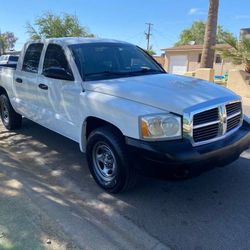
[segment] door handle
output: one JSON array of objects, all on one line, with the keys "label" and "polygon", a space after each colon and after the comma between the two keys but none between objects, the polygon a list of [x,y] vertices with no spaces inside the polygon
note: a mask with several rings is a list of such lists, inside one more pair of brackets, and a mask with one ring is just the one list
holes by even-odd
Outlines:
[{"label": "door handle", "polygon": [[16,78],[16,82],[18,83],[22,83],[24,81],[20,78]]},{"label": "door handle", "polygon": [[44,84],[39,84],[39,86],[38,84],[39,88],[44,90],[48,90],[48,86]]}]

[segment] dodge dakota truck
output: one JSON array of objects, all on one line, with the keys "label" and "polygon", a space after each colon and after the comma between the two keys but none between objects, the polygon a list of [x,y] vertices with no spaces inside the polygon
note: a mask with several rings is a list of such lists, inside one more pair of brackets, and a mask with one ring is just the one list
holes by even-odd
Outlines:
[{"label": "dodge dakota truck", "polygon": [[79,143],[81,151],[86,153],[89,168],[92,175],[98,185],[108,192],[117,193],[128,189],[134,181],[136,161],[143,168],[145,164],[151,163],[152,168],[161,166],[167,169],[186,169],[211,167],[227,165],[237,159],[243,151],[249,148],[250,142],[250,124],[248,118],[243,114],[241,98],[230,90],[212,83],[197,79],[168,74],[155,60],[142,49],[129,43],[104,39],[63,38],[27,42],[23,48],[16,67],[0,67],[0,111],[2,122],[7,129],[12,130],[20,128],[24,117]]}]

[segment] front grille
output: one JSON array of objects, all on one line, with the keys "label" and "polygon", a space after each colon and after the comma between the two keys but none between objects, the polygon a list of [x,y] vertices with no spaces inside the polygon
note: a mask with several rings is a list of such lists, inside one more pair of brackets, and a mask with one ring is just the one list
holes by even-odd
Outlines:
[{"label": "front grille", "polygon": [[230,119],[228,119],[227,124],[227,132],[228,132],[239,126],[240,122],[241,124],[241,119],[242,115],[240,114]]},{"label": "front grille", "polygon": [[212,108],[214,109],[207,110],[200,113],[195,114],[193,118],[193,139],[195,143],[199,142],[209,140],[214,138],[218,136],[219,126],[219,109],[217,108]]},{"label": "front grille", "polygon": [[219,120],[219,113],[218,108],[213,108],[215,109],[211,109],[194,115],[193,120],[193,124],[194,126],[215,121],[218,120]]},{"label": "front grille", "polygon": [[219,126],[219,124],[214,124],[212,125],[211,125],[195,129],[194,128],[193,134],[193,138],[194,142],[197,142],[209,140],[214,138],[218,136]]},{"label": "front grille", "polygon": [[236,103],[231,103],[226,105],[227,116],[229,117],[230,116],[237,113],[238,112],[242,112],[242,107],[241,102],[234,102]]},{"label": "front grille", "polygon": [[192,140],[195,145],[200,145],[204,143],[209,143],[212,139],[212,141],[224,136],[235,129],[239,128],[242,122],[242,105],[240,101],[236,101],[238,102],[234,102],[226,104],[218,105],[218,107],[213,108],[203,111],[199,113],[194,113],[192,117],[191,116],[192,122],[192,127],[193,129],[191,135]]},{"label": "front grille", "polygon": [[226,105],[227,119],[227,132],[228,132],[239,126],[241,122],[242,116],[242,106],[241,102],[235,102]]}]

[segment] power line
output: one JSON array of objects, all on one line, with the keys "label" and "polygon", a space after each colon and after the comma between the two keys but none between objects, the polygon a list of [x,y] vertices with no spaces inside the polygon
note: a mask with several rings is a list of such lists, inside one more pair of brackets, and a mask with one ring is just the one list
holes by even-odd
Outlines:
[{"label": "power line", "polygon": [[154,33],[155,32],[165,40],[167,41],[167,40],[171,42],[171,43],[175,43],[177,39],[176,37],[172,36],[170,32],[169,31],[168,35],[164,34],[160,30],[153,28]]},{"label": "power line", "polygon": [[151,49],[150,48],[150,39],[152,35],[151,30],[151,29],[153,25],[152,23],[146,23],[147,26],[148,24],[148,30],[149,31],[145,32],[147,43],[147,50]]},{"label": "power line", "polygon": [[138,33],[137,33],[126,38],[126,41],[130,41],[142,35],[144,33],[140,32]]},{"label": "power line", "polygon": [[161,49],[157,41],[157,37],[156,39],[155,35],[152,35],[153,45],[153,49],[154,47],[159,51],[157,52],[161,51]]}]

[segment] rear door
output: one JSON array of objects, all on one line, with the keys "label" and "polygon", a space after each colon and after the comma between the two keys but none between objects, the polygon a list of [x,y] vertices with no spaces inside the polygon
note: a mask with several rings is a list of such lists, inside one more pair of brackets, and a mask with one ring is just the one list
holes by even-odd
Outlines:
[{"label": "rear door", "polygon": [[33,43],[28,45],[24,55],[23,64],[18,67],[14,78],[15,98],[16,105],[19,112],[28,118],[36,120],[37,115],[39,107],[37,99],[37,82],[39,65],[42,51],[44,45],[41,43]]},{"label": "rear door", "polygon": [[[74,61],[70,57],[70,53],[67,54],[64,48],[57,44],[48,44],[45,55],[41,73],[38,80],[38,99],[40,108],[39,117],[39,123],[57,132],[74,140],[78,141],[80,121],[79,110],[79,100],[82,89],[81,85],[75,80],[68,60]],[[67,80],[62,77],[53,76],[49,77],[43,74],[44,71],[50,69],[50,68],[63,70],[74,78],[71,80]]]}]

